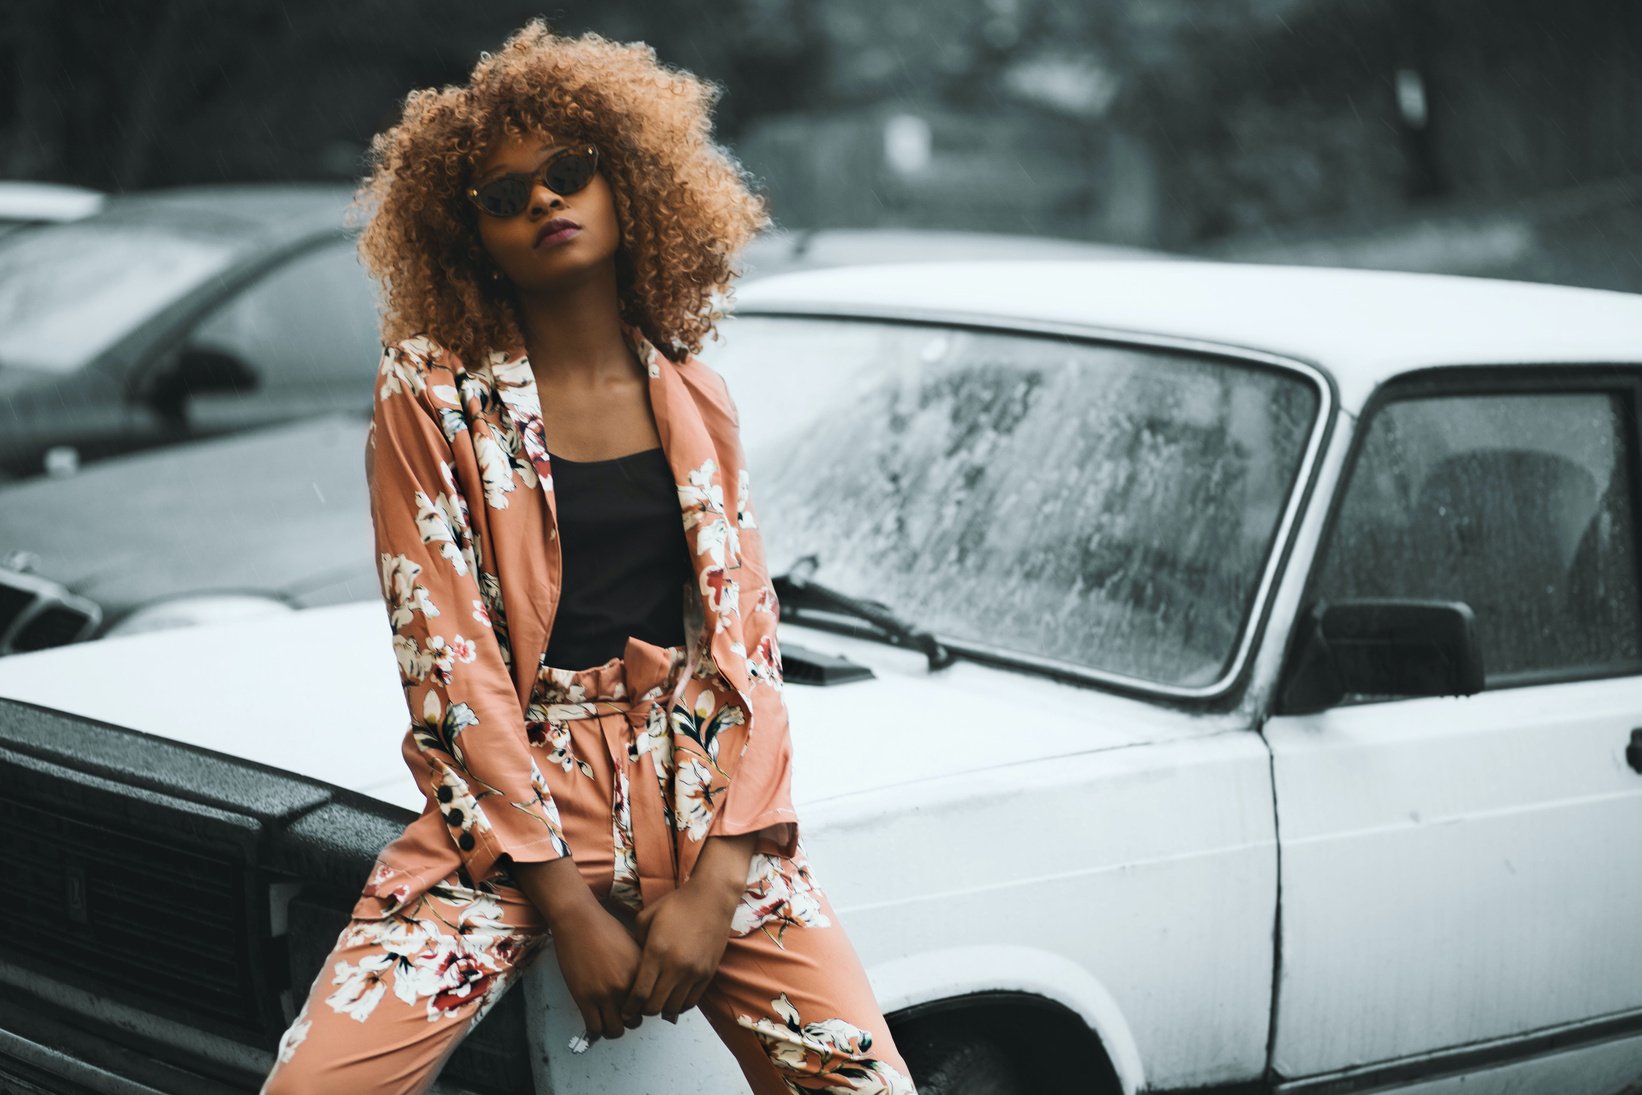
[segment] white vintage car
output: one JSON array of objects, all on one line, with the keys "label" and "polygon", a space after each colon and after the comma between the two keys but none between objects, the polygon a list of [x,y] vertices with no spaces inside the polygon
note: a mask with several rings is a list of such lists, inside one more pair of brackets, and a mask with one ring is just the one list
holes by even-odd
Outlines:
[{"label": "white vintage car", "polygon": [[[722,339],[701,356],[725,374],[740,408],[772,573],[781,573],[783,651],[804,837],[926,1095],[1025,1092],[1613,1094],[1642,1079],[1642,440],[1642,297],[1459,277],[1202,263],[1044,261],[917,264],[796,272],[740,287]],[[370,599],[263,619],[108,639],[0,660],[0,849],[18,890],[1,903],[0,1089],[205,1093],[253,1089],[378,849],[422,805],[397,749],[406,716],[381,601]],[[442,1077],[444,1091],[685,1095],[743,1090],[735,1064],[696,1013],[570,1054],[578,1014],[548,959],[475,1030]]]}]

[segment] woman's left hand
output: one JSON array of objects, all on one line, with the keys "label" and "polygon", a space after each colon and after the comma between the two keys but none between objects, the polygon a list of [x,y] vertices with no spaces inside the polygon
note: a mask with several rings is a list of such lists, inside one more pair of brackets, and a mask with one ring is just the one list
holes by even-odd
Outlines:
[{"label": "woman's left hand", "polygon": [[639,1015],[660,1015],[674,1023],[679,1014],[695,1006],[715,974],[728,942],[731,920],[743,894],[755,838],[754,834],[732,837],[710,837],[689,880],[639,911],[635,921],[635,935],[642,948],[639,966],[621,1013],[630,1026]]}]

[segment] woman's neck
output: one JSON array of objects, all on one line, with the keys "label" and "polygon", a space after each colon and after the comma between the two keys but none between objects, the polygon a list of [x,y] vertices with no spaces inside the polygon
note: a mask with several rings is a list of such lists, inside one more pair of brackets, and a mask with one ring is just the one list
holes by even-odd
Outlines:
[{"label": "woman's neck", "polygon": [[596,278],[568,286],[555,287],[554,292],[521,298],[520,308],[526,352],[537,381],[563,389],[597,388],[641,371],[623,330],[614,278]]}]

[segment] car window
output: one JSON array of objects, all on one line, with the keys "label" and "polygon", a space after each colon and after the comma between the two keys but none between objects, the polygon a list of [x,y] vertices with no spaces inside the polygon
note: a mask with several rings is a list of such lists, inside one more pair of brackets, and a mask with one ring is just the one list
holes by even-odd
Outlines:
[{"label": "car window", "polygon": [[1448,395],[1392,401],[1373,414],[1326,550],[1317,591],[1322,598],[1399,597],[1465,601],[1475,614],[1487,686],[1638,671],[1642,666],[1642,617],[1638,592],[1629,400],[1617,392],[1585,391]]},{"label": "car window", "polygon": [[229,266],[236,254],[231,242],[205,233],[192,234],[173,226],[157,227],[96,218],[72,223],[37,226],[7,234],[0,242],[0,368],[19,366],[67,373],[82,367],[155,312]]},{"label": "car window", "polygon": [[722,323],[723,339],[706,347],[702,359],[724,373],[740,415],[753,499],[773,574],[808,552],[819,556],[815,580],[885,605],[938,635],[1172,686],[1213,684],[1230,660],[1269,556],[1320,402],[1317,387],[1300,374],[1182,352],[1086,342],[1059,337],[853,320],[745,316]]},{"label": "car window", "polygon": [[300,407],[335,399],[337,407],[368,405],[371,371],[360,366],[381,356],[375,290],[351,240],[341,239],[298,254],[271,270],[208,315],[188,337],[188,347],[228,353],[255,370],[259,385],[235,397],[249,402],[270,401]]}]

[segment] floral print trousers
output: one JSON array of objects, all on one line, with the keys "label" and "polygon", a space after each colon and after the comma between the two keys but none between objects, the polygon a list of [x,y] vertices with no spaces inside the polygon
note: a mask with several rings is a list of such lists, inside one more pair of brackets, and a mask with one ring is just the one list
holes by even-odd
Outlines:
[{"label": "floral print trousers", "polygon": [[[461,867],[423,893],[362,900],[323,965],[302,1008],[282,1039],[262,1095],[425,1093],[459,1043],[552,941],[548,927],[505,869],[476,884]],[[858,958],[826,896],[817,885],[801,848],[791,859],[756,851],[717,974],[697,1006],[738,1062],[754,1095],[825,1092],[916,1095]],[[527,725],[538,765],[547,776],[574,860],[590,888],[625,923],[642,905],[640,878],[673,855],[672,819],[689,814],[692,788],[644,756],[643,739],[669,720],[659,699],[670,695],[684,660],[684,648],[656,646],[630,637],[624,657],[582,671],[541,666]]]}]

